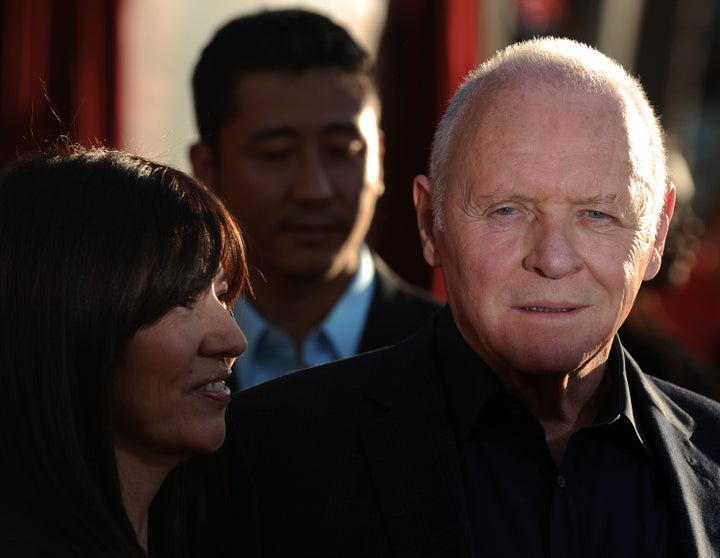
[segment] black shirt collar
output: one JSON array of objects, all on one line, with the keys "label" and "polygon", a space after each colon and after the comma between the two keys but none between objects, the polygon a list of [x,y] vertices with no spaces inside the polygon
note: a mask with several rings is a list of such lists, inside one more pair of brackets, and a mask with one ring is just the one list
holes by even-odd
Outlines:
[{"label": "black shirt collar", "polygon": [[[452,426],[459,442],[467,439],[486,403],[494,396],[501,393],[513,398],[481,357],[472,350],[458,330],[447,304],[437,317],[434,339],[437,367],[446,391]],[[616,337],[608,361],[608,368],[612,375],[612,383],[608,397],[593,425],[598,426],[619,422],[628,425],[631,436],[649,451],[634,415],[626,373],[624,355],[621,347]]]}]

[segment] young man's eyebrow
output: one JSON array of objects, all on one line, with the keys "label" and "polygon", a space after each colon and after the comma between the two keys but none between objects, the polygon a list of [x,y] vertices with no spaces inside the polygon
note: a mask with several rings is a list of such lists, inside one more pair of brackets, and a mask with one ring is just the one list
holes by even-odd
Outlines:
[{"label": "young man's eyebrow", "polygon": [[327,134],[330,133],[338,133],[357,136],[360,135],[360,130],[358,126],[353,122],[338,122],[334,123],[331,123],[324,127],[323,132]]},{"label": "young man's eyebrow", "polygon": [[254,132],[251,136],[253,140],[259,141],[278,138],[294,138],[300,135],[297,130],[289,126],[278,126],[274,127],[263,128]]}]

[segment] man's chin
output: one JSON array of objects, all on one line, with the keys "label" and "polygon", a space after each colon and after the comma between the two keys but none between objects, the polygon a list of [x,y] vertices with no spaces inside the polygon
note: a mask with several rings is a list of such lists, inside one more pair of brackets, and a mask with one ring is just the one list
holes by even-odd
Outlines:
[{"label": "man's chin", "polygon": [[280,270],[281,275],[287,280],[297,282],[298,284],[309,283],[329,282],[336,278],[339,274],[335,269],[332,261],[313,261],[311,262],[302,262],[292,266],[286,266]]},{"label": "man's chin", "polygon": [[609,350],[601,350],[598,346],[592,347],[586,343],[574,345],[567,342],[558,341],[545,343],[541,346],[525,347],[524,351],[518,353],[508,360],[511,367],[525,375],[540,376],[563,375],[589,372],[598,367],[600,363],[605,361]]}]

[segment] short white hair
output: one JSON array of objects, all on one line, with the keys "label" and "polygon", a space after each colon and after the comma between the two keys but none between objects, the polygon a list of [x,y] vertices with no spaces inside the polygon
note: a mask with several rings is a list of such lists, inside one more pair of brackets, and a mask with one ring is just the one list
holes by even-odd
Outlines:
[{"label": "short white hair", "polygon": [[[633,179],[647,185],[650,210],[646,214],[658,225],[668,187],[666,158],[661,125],[639,80],[629,74],[621,65],[594,48],[567,38],[543,37],[513,44],[500,51],[469,73],[451,98],[435,132],[430,158],[429,176],[433,189],[433,206],[436,227],[442,228],[442,204],[452,160],[453,150],[462,147],[456,140],[469,106],[481,95],[516,80],[537,79],[547,83],[570,87],[593,94],[609,95],[615,98],[625,114]],[[639,141],[635,132],[641,128],[644,132]]]}]

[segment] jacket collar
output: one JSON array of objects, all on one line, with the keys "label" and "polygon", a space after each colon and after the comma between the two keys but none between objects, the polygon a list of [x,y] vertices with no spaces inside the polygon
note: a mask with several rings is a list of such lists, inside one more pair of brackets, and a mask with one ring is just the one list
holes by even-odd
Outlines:
[{"label": "jacket collar", "polygon": [[444,397],[439,380],[434,371],[432,347],[433,321],[429,321],[419,332],[390,351],[396,361],[382,369],[393,371],[367,384],[365,394],[380,411],[377,420],[363,432],[362,441],[394,556],[408,557],[440,556],[473,557],[472,536],[465,504],[464,488],[455,439],[450,426]]},{"label": "jacket collar", "polygon": [[[394,362],[382,369],[394,371],[366,384],[365,394],[381,411],[378,419],[364,431],[362,441],[394,551],[396,556],[473,556],[473,545],[457,448],[441,383],[435,371],[435,356],[432,346],[435,320],[431,321],[416,334],[391,350]],[[720,467],[706,456],[693,442],[696,421],[652,380],[642,373],[630,356],[623,351],[623,358],[634,408],[656,461],[669,498],[672,525],[682,556],[689,558],[717,558],[720,538]]]},{"label": "jacket collar", "polygon": [[631,391],[646,432],[661,473],[670,503],[671,523],[676,534],[678,546],[683,556],[690,558],[710,558],[718,556],[720,541],[720,468],[717,463],[711,460],[695,445],[693,438],[696,433],[696,420],[659,388],[660,384],[642,373],[636,363],[625,353],[626,370]]}]

